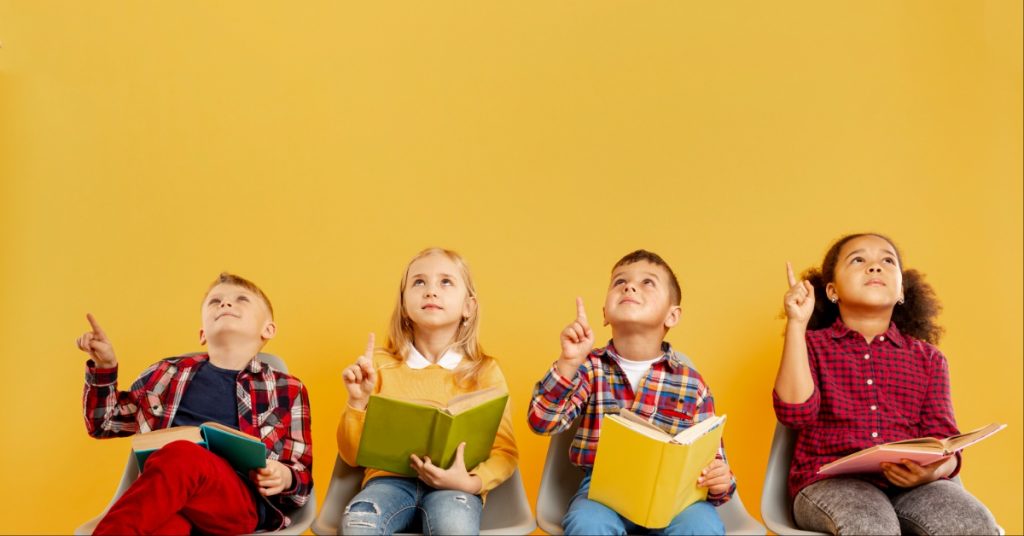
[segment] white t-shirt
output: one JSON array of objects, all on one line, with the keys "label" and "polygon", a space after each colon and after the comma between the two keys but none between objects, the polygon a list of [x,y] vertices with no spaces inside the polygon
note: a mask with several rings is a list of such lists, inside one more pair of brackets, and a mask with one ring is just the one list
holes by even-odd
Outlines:
[{"label": "white t-shirt", "polygon": [[661,356],[648,360],[642,361],[635,361],[615,356],[618,363],[626,375],[635,394],[641,380],[652,365],[663,357]]}]

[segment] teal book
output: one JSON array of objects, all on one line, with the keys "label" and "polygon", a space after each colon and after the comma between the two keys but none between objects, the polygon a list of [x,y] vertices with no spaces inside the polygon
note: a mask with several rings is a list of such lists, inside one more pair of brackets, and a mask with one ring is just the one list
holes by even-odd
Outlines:
[{"label": "teal book", "polygon": [[191,441],[226,459],[237,470],[245,472],[254,469],[266,467],[267,448],[259,439],[227,426],[212,421],[198,426],[179,426],[136,435],[132,437],[132,447],[141,471],[150,455],[168,443],[179,440]]},{"label": "teal book", "polygon": [[468,471],[488,458],[508,400],[508,394],[495,387],[458,396],[443,404],[421,400],[410,400],[372,394],[367,406],[366,415],[356,461],[359,466],[379,469],[408,476],[416,476],[416,472],[410,467],[412,454],[429,457],[433,464],[445,469],[451,466],[459,443],[465,442],[464,460]]}]

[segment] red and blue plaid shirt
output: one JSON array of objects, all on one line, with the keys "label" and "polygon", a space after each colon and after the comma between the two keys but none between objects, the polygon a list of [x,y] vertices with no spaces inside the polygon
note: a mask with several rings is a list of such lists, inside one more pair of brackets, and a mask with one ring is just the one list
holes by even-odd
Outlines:
[{"label": "red and blue plaid shirt", "polygon": [[[780,423],[798,432],[788,483],[791,498],[809,484],[829,477],[816,474],[821,466],[862,449],[889,442],[928,436],[942,438],[958,434],[951,401],[947,360],[939,350],[926,342],[901,334],[895,324],[868,343],[863,336],[838,320],[831,327],[807,332],[806,341],[814,391],[807,401],[797,404],[784,403],[773,390],[775,413]],[[881,488],[890,485],[881,473],[860,475]],[[958,464],[951,477],[960,470],[958,452]]]},{"label": "red and blue plaid shirt", "polygon": [[[271,498],[274,506],[290,508],[299,507],[307,503],[312,487],[312,443],[309,399],[305,387],[297,378],[273,369],[255,357],[237,376],[238,426],[240,431],[262,439],[269,452],[269,459],[277,460],[292,470],[293,488]],[[170,427],[190,381],[200,365],[209,359],[208,353],[163,359],[146,369],[127,391],[117,391],[117,367],[106,369],[97,368],[92,360],[87,361],[83,400],[85,425],[90,435],[97,438],[121,437]],[[278,512],[282,527],[291,522],[282,513]]]},{"label": "red and blue plaid shirt", "polygon": [[[528,420],[530,427],[537,433],[548,435],[567,430],[582,412],[582,418],[569,452],[571,462],[579,467],[592,468],[598,446],[603,415],[626,410],[641,415],[667,432],[673,435],[714,415],[714,401],[709,389],[686,356],[673,350],[668,342],[662,342],[663,355],[649,369],[634,392],[626,375],[616,361],[618,357],[610,340],[607,347],[593,350],[581,364],[574,378],[570,380],[560,375],[554,365],[534,389]],[[719,505],[729,500],[737,487],[734,478],[730,489],[722,495],[707,497],[712,504]],[[716,457],[726,461],[723,443]]]}]

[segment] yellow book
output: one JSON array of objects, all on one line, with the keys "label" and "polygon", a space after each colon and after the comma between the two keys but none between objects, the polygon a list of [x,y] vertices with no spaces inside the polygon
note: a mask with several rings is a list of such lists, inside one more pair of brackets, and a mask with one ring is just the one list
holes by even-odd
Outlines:
[{"label": "yellow book", "polygon": [[631,521],[647,528],[661,528],[667,526],[676,515],[690,505],[707,498],[707,488],[697,487],[697,480],[702,470],[714,459],[720,444],[726,415],[711,417],[673,436],[633,413],[624,411],[616,415],[606,415],[603,419],[600,438],[588,498],[607,506]]}]

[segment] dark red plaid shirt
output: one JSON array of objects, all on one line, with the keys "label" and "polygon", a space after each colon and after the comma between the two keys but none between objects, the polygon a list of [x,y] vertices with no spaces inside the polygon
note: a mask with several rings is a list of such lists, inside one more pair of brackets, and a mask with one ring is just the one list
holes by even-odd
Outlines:
[{"label": "dark red plaid shirt", "polygon": [[[312,464],[311,425],[308,395],[304,386],[297,378],[271,368],[256,357],[237,375],[238,429],[261,439],[270,452],[269,459],[274,459],[289,467],[293,475],[293,488],[269,498],[274,507],[298,508],[308,501],[312,487]],[[121,437],[169,427],[173,421],[185,391],[200,364],[208,360],[206,353],[164,359],[146,369],[127,391],[117,390],[118,368],[98,369],[92,360],[87,361],[83,401],[84,420],[89,434],[98,438]],[[291,521],[278,509],[272,524],[285,527]]]},{"label": "dark red plaid shirt", "polygon": [[[788,480],[788,491],[792,497],[809,484],[829,477],[816,474],[821,466],[862,449],[884,443],[927,436],[943,438],[959,433],[951,403],[947,360],[939,350],[926,342],[902,334],[893,323],[884,334],[875,337],[869,344],[861,334],[851,329],[837,319],[832,327],[807,332],[806,339],[810,369],[814,383],[814,391],[807,401],[797,404],[784,403],[773,390],[775,413],[780,423],[798,432]],[[881,473],[860,475],[865,479],[883,488],[891,485]],[[950,478],[960,471],[959,454],[958,463]]]}]

